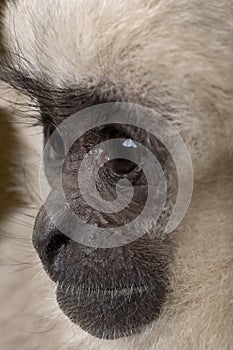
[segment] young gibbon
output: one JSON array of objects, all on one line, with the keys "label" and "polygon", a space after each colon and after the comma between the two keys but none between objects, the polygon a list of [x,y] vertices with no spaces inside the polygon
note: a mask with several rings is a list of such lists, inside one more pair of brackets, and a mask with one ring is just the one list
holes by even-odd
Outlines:
[{"label": "young gibbon", "polygon": [[[17,141],[9,139],[3,117],[0,122],[1,148],[0,168],[13,175],[14,183],[1,181],[1,193],[20,193],[24,205],[18,203],[14,215],[5,213],[1,223],[1,285],[0,348],[7,350],[80,350],[233,350],[233,102],[233,0],[16,0],[6,1],[2,9],[2,44],[4,49],[0,70],[2,107],[7,107],[7,120],[17,132]],[[94,202],[84,204],[85,193],[78,187],[76,179],[87,154],[93,157],[88,171],[84,173],[82,182],[90,192],[96,190],[110,206],[117,202],[121,180],[133,185],[132,205],[115,213],[95,209]],[[153,189],[146,173],[152,173],[152,180],[159,184],[155,193],[162,196],[164,206],[158,215],[136,224],[123,239],[136,235],[124,244],[116,244],[114,240],[120,230],[144,213],[143,208]],[[167,227],[184,180],[183,204],[192,188],[192,199],[176,226],[170,233]],[[67,134],[79,132],[81,136],[67,147],[63,125],[68,126],[68,121],[75,122]],[[111,122],[97,124],[87,130],[83,126],[86,118],[101,118],[105,113]],[[174,135],[169,133],[170,128],[177,131],[176,139],[186,148],[168,150],[162,139],[171,144]],[[184,167],[180,173],[177,164],[185,153],[189,153],[193,175]],[[43,197],[41,189],[41,177],[47,181],[51,192]],[[110,238],[101,245],[97,245],[97,229]],[[62,172],[62,184],[65,196],[61,196],[58,178],[60,163]],[[141,128],[150,116],[154,127]],[[17,158],[13,167],[5,167],[13,157]],[[161,187],[166,182],[167,195],[163,198]],[[19,145],[14,152],[8,152],[12,143]],[[96,178],[96,187],[91,189],[90,180]],[[150,155],[154,155],[160,165],[154,165]],[[79,225],[73,215],[82,217]],[[152,203],[157,206],[157,199],[152,196]],[[100,153],[95,148],[103,143]],[[4,195],[0,203],[5,208]],[[40,159],[44,153],[44,164]],[[158,176],[160,170],[165,177]],[[92,241],[85,242],[92,235]]]}]

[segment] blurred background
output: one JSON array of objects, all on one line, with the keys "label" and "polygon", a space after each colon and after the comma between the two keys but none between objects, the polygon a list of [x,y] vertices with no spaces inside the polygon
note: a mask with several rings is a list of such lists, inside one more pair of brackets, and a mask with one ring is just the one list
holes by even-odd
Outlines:
[{"label": "blurred background", "polygon": [[[7,215],[10,212],[21,205],[21,201],[18,186],[17,174],[18,176],[17,168],[19,157],[20,142],[16,131],[16,127],[13,116],[13,106],[11,106],[11,97],[10,89],[4,84],[0,82],[0,232],[1,230],[1,222]],[[1,28],[0,26],[0,58],[2,59],[4,53],[2,45]],[[5,0],[0,0],[0,20],[1,22]]]},{"label": "blurred background", "polygon": [[[12,89],[0,80],[0,350],[30,350],[47,349],[52,339],[50,333],[55,326],[46,320],[42,311],[46,292],[43,282],[37,281],[37,276],[42,274],[39,262],[32,245],[31,238],[37,205],[34,196],[38,187],[33,172],[38,173],[38,162],[40,158],[42,144],[42,134],[40,129],[28,127],[32,124],[26,114],[28,108],[27,99]],[[4,57],[4,51],[2,45],[2,28],[0,24],[0,63]],[[0,0],[0,23],[2,22],[4,1]],[[1,76],[2,68],[0,64],[0,78]]]}]

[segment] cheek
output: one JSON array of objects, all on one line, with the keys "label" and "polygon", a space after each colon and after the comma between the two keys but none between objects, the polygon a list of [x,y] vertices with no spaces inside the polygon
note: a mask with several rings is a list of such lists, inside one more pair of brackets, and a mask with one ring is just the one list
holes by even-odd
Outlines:
[{"label": "cheek", "polygon": [[231,134],[220,117],[218,116],[216,111],[209,111],[207,107],[205,111],[196,115],[196,120],[189,132],[183,132],[182,136],[184,140],[191,157],[194,175],[197,183],[208,177],[210,179],[214,180],[220,168],[227,168],[232,161],[230,156],[231,148]]}]

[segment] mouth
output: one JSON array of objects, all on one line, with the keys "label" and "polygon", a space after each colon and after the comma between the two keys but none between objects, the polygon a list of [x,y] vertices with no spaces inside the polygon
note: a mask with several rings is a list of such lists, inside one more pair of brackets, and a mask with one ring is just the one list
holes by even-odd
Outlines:
[{"label": "mouth", "polygon": [[152,288],[147,285],[135,285],[112,288],[108,289],[100,288],[90,288],[83,286],[77,288],[73,287],[67,288],[60,286],[57,287],[57,300],[61,309],[70,320],[87,332],[93,336],[103,339],[114,339],[129,336],[141,332],[144,327],[157,319],[161,309],[161,295],[164,295],[164,287],[158,284]]}]

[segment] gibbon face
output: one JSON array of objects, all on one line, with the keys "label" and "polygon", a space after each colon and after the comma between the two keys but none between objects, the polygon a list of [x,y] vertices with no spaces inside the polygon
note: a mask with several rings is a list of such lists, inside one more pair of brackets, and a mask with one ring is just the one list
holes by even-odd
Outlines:
[{"label": "gibbon face", "polygon": [[[49,147],[44,160],[44,168],[50,190],[36,217],[33,233],[33,244],[49,277],[56,285],[56,296],[59,307],[74,324],[95,338],[107,339],[116,350],[123,344],[129,349],[231,349],[233,328],[232,295],[233,291],[232,272],[233,241],[232,234],[232,139],[233,83],[232,78],[233,58],[233,1],[181,1],[95,0],[77,1],[19,0],[7,5],[3,15],[3,37],[6,57],[2,65],[1,79],[17,90],[30,97],[39,112],[38,121],[43,128],[45,149],[49,141]],[[69,235],[87,237],[91,230],[95,241],[95,227],[118,234],[119,228],[128,224],[141,214],[151,191],[143,167],[154,170],[152,162],[148,165],[147,156],[139,150],[137,143],[142,143],[156,158],[164,175],[167,192],[159,215],[143,221],[130,230],[129,235],[139,231],[139,235],[123,244],[108,246],[100,246],[75,239]],[[108,146],[98,154],[96,163],[101,165],[97,174],[96,187],[102,198],[110,203],[117,199],[117,183],[126,178],[134,190],[131,204],[115,213],[98,210],[86,203],[77,182],[77,175],[85,158],[97,145],[113,139],[115,146]],[[176,152],[187,152],[192,163],[193,178],[185,165],[180,175],[173,156],[149,125],[149,131],[131,124],[130,111],[121,106],[138,106],[137,123],[145,122],[147,114],[164,119],[184,142],[185,148]],[[77,123],[70,131],[78,132],[82,125],[83,110],[89,116],[96,113],[105,113],[108,106],[113,106],[108,110],[109,121],[113,114],[126,116],[120,124],[114,120],[94,126],[83,133],[66,152],[66,142],[58,128],[73,116],[77,116]],[[183,193],[185,199],[193,185],[192,201],[172,233],[166,229],[182,186],[179,176],[189,185]],[[62,184],[66,200],[61,203],[61,192],[56,187],[56,175],[62,158]],[[91,229],[72,222],[67,215],[67,207]],[[89,173],[96,170],[93,159],[83,184],[90,193]],[[47,209],[51,199],[57,209],[51,214]],[[161,127],[163,136],[170,140],[166,128]],[[159,184],[160,179],[155,171],[153,178]],[[116,145],[117,140],[125,140]]]}]

